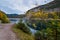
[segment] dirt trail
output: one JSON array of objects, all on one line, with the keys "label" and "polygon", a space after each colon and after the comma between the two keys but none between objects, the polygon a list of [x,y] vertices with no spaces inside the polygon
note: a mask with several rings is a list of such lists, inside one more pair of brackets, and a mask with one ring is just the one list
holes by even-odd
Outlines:
[{"label": "dirt trail", "polygon": [[14,32],[13,33],[11,29],[13,25],[14,24],[10,23],[8,24],[0,24],[0,40],[17,40],[16,37],[15,33]]}]

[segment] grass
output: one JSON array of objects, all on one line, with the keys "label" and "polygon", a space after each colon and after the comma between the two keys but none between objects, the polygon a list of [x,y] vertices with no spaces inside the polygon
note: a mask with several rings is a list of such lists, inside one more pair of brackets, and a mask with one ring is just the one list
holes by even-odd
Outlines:
[{"label": "grass", "polygon": [[21,40],[34,40],[34,36],[28,34],[19,29],[16,28],[16,25],[14,25],[13,30],[16,34],[18,39]]}]

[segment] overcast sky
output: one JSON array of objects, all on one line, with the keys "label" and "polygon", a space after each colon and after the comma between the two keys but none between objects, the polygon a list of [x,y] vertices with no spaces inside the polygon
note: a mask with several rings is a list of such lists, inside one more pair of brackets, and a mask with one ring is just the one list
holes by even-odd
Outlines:
[{"label": "overcast sky", "polygon": [[36,4],[41,5],[51,2],[53,0],[0,0],[0,10],[1,10],[7,13],[8,14],[14,14],[14,13],[18,14],[22,14],[28,10],[34,7],[36,7],[36,5],[34,4],[38,3]]}]

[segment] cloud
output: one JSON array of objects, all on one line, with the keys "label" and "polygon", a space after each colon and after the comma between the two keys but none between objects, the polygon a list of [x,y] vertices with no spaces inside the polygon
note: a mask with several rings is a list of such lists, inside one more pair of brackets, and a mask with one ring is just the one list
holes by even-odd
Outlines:
[{"label": "cloud", "polygon": [[[0,6],[3,6],[2,8],[5,7],[10,8],[8,9],[10,12],[10,9],[13,10],[20,11],[18,12],[23,13],[32,8],[38,6],[34,4],[38,3],[36,4],[40,5],[45,4],[45,1],[44,3],[45,0],[0,0]],[[53,1],[51,0],[46,2],[47,3],[51,1]],[[5,11],[6,11],[5,9],[7,8],[2,9]],[[1,10],[1,7],[0,8]],[[7,11],[7,12],[8,12],[9,11]]]}]

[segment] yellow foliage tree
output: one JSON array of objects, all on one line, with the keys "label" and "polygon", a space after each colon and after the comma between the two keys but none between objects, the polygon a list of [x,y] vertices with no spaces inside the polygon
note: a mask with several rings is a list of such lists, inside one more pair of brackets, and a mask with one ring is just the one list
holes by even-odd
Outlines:
[{"label": "yellow foliage tree", "polygon": [[3,23],[9,23],[9,20],[4,12],[0,11],[0,19],[2,22]]}]

